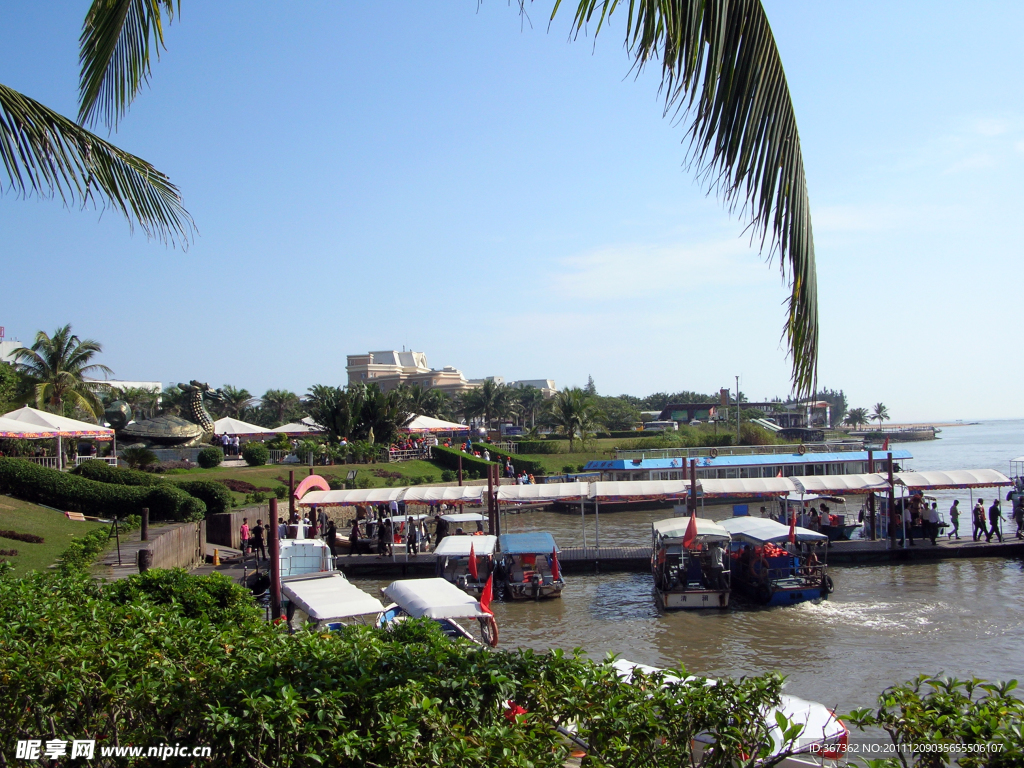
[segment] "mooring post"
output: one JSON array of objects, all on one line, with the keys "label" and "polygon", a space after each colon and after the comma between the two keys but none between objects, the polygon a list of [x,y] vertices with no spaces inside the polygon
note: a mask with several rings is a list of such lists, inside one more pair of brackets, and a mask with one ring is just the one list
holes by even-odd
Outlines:
[{"label": "mooring post", "polygon": [[[890,451],[887,455],[887,466],[889,489],[888,495],[889,499],[889,512],[890,542],[891,548],[895,548],[896,536],[896,526],[893,517],[896,513],[892,454]],[[900,514],[899,525],[902,526],[902,514]],[[906,537],[904,533],[904,541]]]},{"label": "mooring post", "polygon": [[287,522],[290,524],[292,520],[292,516],[295,512],[295,504],[294,495],[295,485],[294,470],[289,470],[289,490],[288,494],[289,502],[289,518]]},{"label": "mooring post", "polygon": [[141,541],[148,541],[149,537],[149,508],[142,508],[141,521]]},{"label": "mooring post", "polygon": [[463,456],[459,455],[458,460],[458,485],[461,486],[463,485],[463,474],[462,461],[462,457]]},{"label": "mooring post", "polygon": [[270,513],[271,523],[268,527],[270,565],[271,621],[275,621],[281,616],[280,548],[279,541],[278,512],[278,500],[274,497],[270,502]]}]

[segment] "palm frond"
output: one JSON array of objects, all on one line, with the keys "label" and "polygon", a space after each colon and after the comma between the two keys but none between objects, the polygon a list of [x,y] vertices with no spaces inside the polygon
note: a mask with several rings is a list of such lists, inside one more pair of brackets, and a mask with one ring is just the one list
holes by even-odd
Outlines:
[{"label": "palm frond", "polygon": [[187,245],[194,228],[191,217],[183,207],[179,192],[166,176],[147,162],[120,149],[38,102],[12,89],[0,84],[0,157],[10,181],[10,187],[21,195],[59,196],[66,205],[80,204],[83,208],[101,196],[104,205],[109,205],[121,211],[132,226],[137,222],[149,237],[157,238],[166,243]]},{"label": "palm frond", "polygon": [[177,9],[180,13],[180,1],[170,0],[94,0],[87,14],[80,37],[80,104],[79,121],[84,125],[94,123],[98,117],[111,129],[115,128],[144,83],[148,82],[151,71],[151,53],[155,51],[157,56],[164,46],[162,13],[166,13],[169,24]]},{"label": "palm frond", "polygon": [[[579,0],[573,23],[574,35],[593,23],[596,35],[619,6],[626,6],[626,44],[638,71],[652,60],[661,59],[665,114],[690,121],[686,136],[690,148],[688,162],[708,188],[719,195],[731,211],[738,208],[769,261],[777,254],[790,291],[784,334],[792,360],[792,380],[799,397],[815,390],[818,337],[815,260],[808,193],[794,110],[779,52],[760,0],[628,0]],[[562,0],[556,0],[551,17],[556,15]]]}]

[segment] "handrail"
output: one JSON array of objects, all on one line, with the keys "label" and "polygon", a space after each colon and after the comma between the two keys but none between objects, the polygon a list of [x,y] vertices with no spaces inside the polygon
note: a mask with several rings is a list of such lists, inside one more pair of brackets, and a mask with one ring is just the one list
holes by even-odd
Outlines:
[{"label": "handrail", "polygon": [[[705,446],[694,448],[630,449],[615,449],[615,459],[653,458],[705,458],[713,448]],[[724,446],[714,448],[719,456],[738,455],[778,455],[798,453],[801,446],[794,444],[746,446]],[[802,443],[806,453],[835,453],[861,451],[865,450],[862,441],[853,442],[823,443]]]}]

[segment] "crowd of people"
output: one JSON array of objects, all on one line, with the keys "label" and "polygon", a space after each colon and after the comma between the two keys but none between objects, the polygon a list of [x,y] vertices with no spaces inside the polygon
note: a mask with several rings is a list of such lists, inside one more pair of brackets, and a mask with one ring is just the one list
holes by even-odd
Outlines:
[{"label": "crowd of people", "polygon": [[226,456],[239,456],[241,452],[241,448],[242,444],[238,435],[219,435],[215,434],[211,440],[211,444],[221,448]]}]

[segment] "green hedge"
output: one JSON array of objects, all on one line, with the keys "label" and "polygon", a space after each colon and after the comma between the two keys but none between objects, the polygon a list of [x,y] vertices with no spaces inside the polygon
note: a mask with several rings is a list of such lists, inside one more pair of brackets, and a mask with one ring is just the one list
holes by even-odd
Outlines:
[{"label": "green hedge", "polygon": [[523,440],[517,441],[517,445],[521,453],[537,455],[546,455],[564,453],[568,452],[568,441],[564,440],[559,440],[552,439],[548,440]]},{"label": "green hedge", "polygon": [[104,517],[136,515],[144,508],[149,507],[151,520],[181,521],[203,519],[207,510],[203,501],[168,483],[163,483],[153,486],[128,486],[102,482],[40,466],[25,460],[10,458],[0,458],[0,491],[26,501],[45,504],[59,509]]},{"label": "green hedge", "polygon": [[435,445],[432,449],[433,462],[439,466],[455,470],[459,469],[459,457],[461,457],[464,472],[468,470],[476,473],[479,478],[486,478],[488,467],[493,465],[497,462],[489,462],[458,450]]},{"label": "green hedge", "polygon": [[205,448],[198,452],[197,457],[197,462],[201,468],[208,469],[214,468],[220,465],[223,461],[224,457],[224,453],[222,449],[214,446],[210,446]]},{"label": "green hedge", "polygon": [[221,483],[209,480],[166,480],[159,476],[147,472],[109,465],[105,462],[92,460],[84,462],[73,470],[73,474],[92,480],[109,484],[127,486],[155,486],[167,483],[171,484],[206,504],[206,514],[210,515],[230,511],[232,506],[232,498],[229,490]]},{"label": "green hedge", "polygon": [[500,463],[503,465],[506,459],[511,459],[513,465],[517,474],[523,471],[536,476],[547,474],[547,469],[542,463],[517,454],[511,454],[496,448],[493,444],[477,443],[473,447],[482,453],[484,450],[488,450],[492,456],[496,456],[500,458]]},{"label": "green hedge", "polygon": [[253,441],[245,444],[242,448],[242,457],[249,466],[264,466],[269,460],[269,449],[261,442]]},{"label": "green hedge", "polygon": [[610,438],[619,439],[635,438],[642,435],[642,432],[635,430],[621,430],[619,431],[612,431],[608,433]]}]

